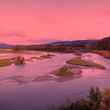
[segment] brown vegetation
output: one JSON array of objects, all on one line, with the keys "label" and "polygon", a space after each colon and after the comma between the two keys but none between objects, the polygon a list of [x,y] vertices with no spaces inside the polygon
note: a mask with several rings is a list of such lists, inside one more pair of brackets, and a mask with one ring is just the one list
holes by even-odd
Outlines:
[{"label": "brown vegetation", "polygon": [[100,55],[106,58],[110,59],[110,51],[104,50],[96,50],[92,51],[92,52]]},{"label": "brown vegetation", "polygon": [[[102,94],[104,93],[97,87],[96,88],[92,88],[90,89],[88,97],[84,98],[81,99],[75,102],[72,102],[68,104],[66,104],[62,106],[58,109],[54,109],[57,110],[110,110],[110,96],[106,96]],[[108,92],[106,89],[104,92]]]},{"label": "brown vegetation", "polygon": [[19,57],[16,57],[14,61],[15,65],[21,65],[25,64],[25,60],[24,57],[17,56]]},{"label": "brown vegetation", "polygon": [[68,64],[75,65],[84,66],[97,68],[101,69],[105,69],[105,67],[103,65],[95,63],[95,62],[82,59],[79,57],[75,58],[74,58],[66,62]]}]

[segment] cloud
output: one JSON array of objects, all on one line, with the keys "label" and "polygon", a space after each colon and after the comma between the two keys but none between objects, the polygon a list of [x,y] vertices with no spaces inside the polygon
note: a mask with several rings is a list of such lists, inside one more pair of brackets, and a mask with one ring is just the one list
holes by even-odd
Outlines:
[{"label": "cloud", "polygon": [[[109,18],[110,13],[109,8],[110,0],[0,0],[0,42],[19,43],[27,43],[46,42],[56,40],[71,40],[75,39],[94,38],[107,35],[110,33],[109,28],[110,30],[110,22]],[[108,11],[104,10],[107,9]]]},{"label": "cloud", "polygon": [[14,37],[23,38],[27,36],[25,33],[15,33],[17,32],[13,33],[15,32],[11,32],[9,33],[0,33],[0,37],[8,37],[13,38]]}]

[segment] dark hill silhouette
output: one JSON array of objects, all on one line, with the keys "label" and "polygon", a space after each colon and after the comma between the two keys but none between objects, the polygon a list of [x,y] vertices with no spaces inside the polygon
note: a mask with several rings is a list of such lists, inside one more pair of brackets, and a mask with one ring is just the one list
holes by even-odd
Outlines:
[{"label": "dark hill silhouette", "polygon": [[110,50],[110,36],[99,40],[84,40],[68,41],[63,41],[53,42],[46,44],[41,44],[37,45],[39,44],[31,45],[15,45],[17,46],[5,44],[1,43],[0,46],[0,48],[12,48],[16,50],[35,50],[48,51],[52,51],[67,52],[73,52],[73,50],[83,50],[81,49],[85,50],[89,49],[90,51],[90,49],[103,50]]},{"label": "dark hill silhouette", "polygon": [[100,40],[97,42],[97,46],[95,46],[99,49],[110,50],[110,36],[105,38],[104,38]]}]

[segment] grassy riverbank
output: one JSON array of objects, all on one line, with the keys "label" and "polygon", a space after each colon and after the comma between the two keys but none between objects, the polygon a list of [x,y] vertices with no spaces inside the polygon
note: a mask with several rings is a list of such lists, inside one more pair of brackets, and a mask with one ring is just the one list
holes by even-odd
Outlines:
[{"label": "grassy riverbank", "polygon": [[56,110],[110,110],[110,91],[109,89],[101,90],[97,87],[95,88],[91,88],[87,97],[86,98],[82,98],[75,102],[71,102],[67,104],[62,105],[62,106],[57,109],[53,109]]},{"label": "grassy riverbank", "polygon": [[12,61],[9,59],[0,59],[0,67],[7,66],[12,64]]},{"label": "grassy riverbank", "polygon": [[92,51],[92,52],[100,55],[106,58],[110,59],[110,51],[104,50],[96,50]]}]

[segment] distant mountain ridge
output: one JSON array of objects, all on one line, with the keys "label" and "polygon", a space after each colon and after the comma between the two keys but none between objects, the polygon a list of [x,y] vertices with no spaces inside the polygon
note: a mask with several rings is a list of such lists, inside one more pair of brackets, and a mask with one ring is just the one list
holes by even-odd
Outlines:
[{"label": "distant mountain ridge", "polygon": [[52,45],[57,45],[55,46],[60,45],[66,45],[64,46],[68,45],[72,45],[74,46],[81,45],[79,46],[83,45],[87,45],[85,44],[92,45],[93,45],[97,43],[97,40],[77,40],[73,41],[61,41],[49,43]]},{"label": "distant mountain ridge", "polygon": [[15,46],[13,45],[2,43],[0,43],[0,48],[4,49],[7,48],[13,48]]},{"label": "distant mountain ridge", "polygon": [[[81,47],[81,45],[90,44],[91,45],[96,44],[97,40],[77,40],[73,41],[58,41],[45,44],[33,44],[37,46],[38,45],[47,45],[56,46],[61,45],[68,46],[72,46],[70,45],[76,46],[80,45]],[[8,44],[4,43],[0,43],[0,48],[13,48],[15,45]],[[24,46],[26,45],[17,45],[20,46]],[[31,46],[32,45],[28,45],[26,46]]]},{"label": "distant mountain ridge", "polygon": [[0,48],[4,49],[7,48],[12,48],[16,50],[22,49],[31,50],[41,50],[45,51],[45,50],[49,51],[47,50],[52,51],[61,51],[66,50],[73,51],[75,49],[103,49],[110,50],[110,37],[105,37],[105,38],[98,40],[83,40],[67,41],[63,41],[51,42],[46,44],[42,44],[26,45],[15,45],[17,46],[3,43],[0,43]]}]

